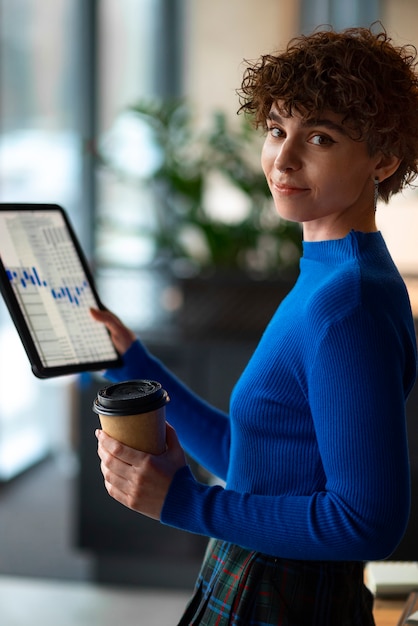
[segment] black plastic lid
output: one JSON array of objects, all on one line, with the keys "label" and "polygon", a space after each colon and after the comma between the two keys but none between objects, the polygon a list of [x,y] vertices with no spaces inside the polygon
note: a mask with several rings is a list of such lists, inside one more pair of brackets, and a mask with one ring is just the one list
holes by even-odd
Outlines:
[{"label": "black plastic lid", "polygon": [[139,413],[145,413],[159,408],[165,405],[169,400],[168,395],[159,382],[143,379],[126,381],[108,386],[99,391],[93,405],[93,411],[99,414],[106,415],[129,415]]}]

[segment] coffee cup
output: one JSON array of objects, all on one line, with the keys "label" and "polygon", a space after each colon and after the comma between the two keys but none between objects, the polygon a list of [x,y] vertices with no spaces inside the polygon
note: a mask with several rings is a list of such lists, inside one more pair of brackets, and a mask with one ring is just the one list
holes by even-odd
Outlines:
[{"label": "coffee cup", "polygon": [[168,394],[157,381],[138,379],[113,384],[99,390],[93,404],[93,411],[98,414],[103,431],[120,442],[138,450],[157,455],[163,453],[166,448],[166,435],[165,406],[169,400]]}]

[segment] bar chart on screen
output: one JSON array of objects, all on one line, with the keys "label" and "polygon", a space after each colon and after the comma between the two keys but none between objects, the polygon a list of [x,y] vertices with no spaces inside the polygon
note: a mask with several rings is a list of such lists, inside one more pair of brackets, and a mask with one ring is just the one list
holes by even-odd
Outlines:
[{"label": "bar chart on screen", "polygon": [[1,220],[2,262],[10,285],[43,365],[47,367],[59,367],[65,365],[115,358],[115,352],[105,328],[93,320],[89,308],[98,306],[97,299],[80,257],[80,252],[77,248],[62,214],[58,211],[8,213],[0,212]]},{"label": "bar chart on screen", "polygon": [[[77,284],[77,274],[66,273],[65,284],[60,284],[61,276],[57,276],[55,281],[40,279],[41,271],[34,267],[30,268],[8,267],[7,272],[11,284],[19,301],[27,323],[32,332],[39,351],[44,357],[46,363],[51,366],[72,360],[83,359],[97,352],[97,341],[100,341],[100,328],[91,321],[89,314],[89,306],[96,306],[86,281],[81,278],[81,283]],[[74,341],[75,335],[80,336],[81,341]]]}]

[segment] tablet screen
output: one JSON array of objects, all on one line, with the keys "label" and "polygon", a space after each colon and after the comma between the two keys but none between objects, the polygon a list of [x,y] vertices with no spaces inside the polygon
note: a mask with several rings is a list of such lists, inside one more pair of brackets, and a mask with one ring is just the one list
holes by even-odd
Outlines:
[{"label": "tablet screen", "polygon": [[2,204],[0,208],[0,281],[3,295],[27,353],[34,372],[38,377],[47,377],[82,371],[101,369],[119,364],[119,357],[104,326],[94,321],[89,314],[90,307],[101,307],[88,266],[66,215],[62,208],[56,205],[22,205]]}]

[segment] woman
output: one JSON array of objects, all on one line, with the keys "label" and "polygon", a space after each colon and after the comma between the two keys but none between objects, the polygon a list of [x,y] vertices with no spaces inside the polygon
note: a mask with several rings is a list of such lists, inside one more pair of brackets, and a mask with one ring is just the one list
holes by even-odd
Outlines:
[{"label": "woman", "polygon": [[[395,549],[406,527],[409,509],[409,473],[405,421],[405,400],[416,378],[416,341],[407,291],[375,224],[376,198],[386,200],[415,179],[418,159],[418,88],[414,54],[407,48],[395,48],[385,33],[358,28],[338,33],[328,30],[293,39],[283,53],[265,56],[246,69],[240,93],[241,109],[267,130],[261,163],[279,215],[302,224],[304,247],[297,284],[278,308],[232,393],[229,416],[207,404],[180,383],[111,312],[94,312],[94,317],[108,327],[117,348],[124,354],[124,367],[108,373],[110,379],[149,378],[160,381],[169,393],[167,451],[158,458],[130,449],[98,431],[99,450],[106,487],[112,497],[134,510],[175,527],[212,538],[193,597],[180,624],[373,625],[371,596],[363,584],[363,561],[386,558]],[[226,488],[197,483],[186,463],[183,448],[208,470],[226,481]]]}]

